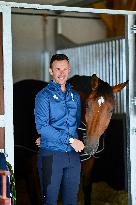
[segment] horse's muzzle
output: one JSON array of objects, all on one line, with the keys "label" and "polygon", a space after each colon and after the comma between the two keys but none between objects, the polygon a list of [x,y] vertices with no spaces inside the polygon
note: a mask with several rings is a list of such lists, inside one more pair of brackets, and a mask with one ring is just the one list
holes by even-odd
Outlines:
[{"label": "horse's muzzle", "polygon": [[88,138],[84,138],[84,146],[85,144],[84,152],[92,156],[97,152],[99,145],[99,139],[95,141],[93,141],[93,143],[90,142]]}]

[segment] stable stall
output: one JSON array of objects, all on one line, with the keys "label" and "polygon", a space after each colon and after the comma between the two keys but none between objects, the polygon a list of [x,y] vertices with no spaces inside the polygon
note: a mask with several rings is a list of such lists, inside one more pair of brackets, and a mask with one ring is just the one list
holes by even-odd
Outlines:
[{"label": "stable stall", "polygon": [[[72,7],[58,6],[46,5],[32,4],[9,2],[0,1],[1,22],[0,24],[2,32],[0,38],[1,39],[0,56],[1,61],[0,66],[0,151],[8,156],[6,156],[7,161],[11,163],[12,167],[14,167],[14,140],[13,117],[13,89],[12,66],[12,43],[11,20],[11,16],[13,8],[26,10],[29,9],[33,11],[33,12],[42,10],[43,11],[60,11],[80,13],[88,13],[118,15],[125,15],[125,39],[118,39],[111,41],[93,45],[88,48],[83,48],[83,50],[79,47],[73,49],[72,53],[76,49],[80,52],[86,53],[87,58],[83,64],[89,63],[90,58],[94,63],[93,67],[97,65],[97,71],[100,77],[107,78],[113,83],[119,80],[129,79],[129,85],[126,91],[123,95],[118,98],[122,99],[123,104],[123,108],[118,108],[125,110],[127,115],[127,168],[129,177],[128,178],[129,203],[135,205],[136,203],[136,179],[135,175],[136,171],[136,151],[135,147],[136,141],[136,81],[135,58],[135,36],[136,28],[134,24],[135,22],[136,11],[114,10],[103,9],[85,8]],[[109,55],[112,56],[109,61],[112,65],[110,72],[108,70],[101,72],[100,65],[106,66],[107,60],[103,61],[103,56],[108,55],[106,49],[108,49]],[[86,72],[79,72],[76,69],[75,73],[80,74],[85,74],[89,75],[90,69],[86,64]],[[77,63],[78,61],[78,54],[73,60],[73,65],[78,69]],[[96,62],[94,62],[95,58],[91,52],[94,51],[98,58]],[[121,54],[121,50],[116,50],[119,45],[123,52]],[[94,72],[95,68],[92,68],[91,72]],[[88,54],[88,49],[89,49],[90,57]],[[68,53],[68,50],[66,51],[62,51]],[[46,55],[47,59],[48,57],[47,53]],[[124,102],[126,97],[126,103]]]}]

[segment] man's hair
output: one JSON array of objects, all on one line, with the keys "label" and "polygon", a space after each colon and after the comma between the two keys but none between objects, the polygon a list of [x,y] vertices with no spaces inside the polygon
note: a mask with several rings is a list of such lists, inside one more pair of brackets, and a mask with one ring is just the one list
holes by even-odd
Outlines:
[{"label": "man's hair", "polygon": [[64,54],[56,54],[52,56],[50,62],[50,68],[51,68],[54,61],[57,60],[57,61],[66,60],[69,62],[69,58]]}]

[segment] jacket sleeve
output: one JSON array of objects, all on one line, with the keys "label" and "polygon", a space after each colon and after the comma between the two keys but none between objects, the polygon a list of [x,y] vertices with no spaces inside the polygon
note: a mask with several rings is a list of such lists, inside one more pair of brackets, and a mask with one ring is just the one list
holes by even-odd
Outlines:
[{"label": "jacket sleeve", "polygon": [[50,105],[49,104],[49,100],[48,95],[43,95],[39,94],[41,95],[37,95],[35,99],[35,107],[34,111],[35,117],[36,128],[39,135],[45,136],[45,137],[47,141],[55,141],[60,143],[67,144],[69,143],[69,138],[70,138],[68,134],[64,131],[60,131],[55,129],[54,127],[50,125],[49,121],[49,109]]}]

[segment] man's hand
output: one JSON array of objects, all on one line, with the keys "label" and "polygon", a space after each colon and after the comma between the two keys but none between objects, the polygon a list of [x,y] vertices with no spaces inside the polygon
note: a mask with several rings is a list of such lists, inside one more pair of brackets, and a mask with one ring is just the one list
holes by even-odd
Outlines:
[{"label": "man's hand", "polygon": [[74,138],[74,140],[72,144],[71,145],[75,150],[77,152],[81,152],[84,148],[85,147],[82,141],[78,140],[79,139]]},{"label": "man's hand", "polygon": [[35,144],[39,147],[40,147],[40,137],[36,139]]},{"label": "man's hand", "polygon": [[[79,139],[74,138],[74,140],[72,144],[71,145],[75,150],[77,152],[81,152],[84,148],[85,147],[82,141],[78,140]],[[40,137],[36,139],[35,144],[39,147],[40,147]]]}]

